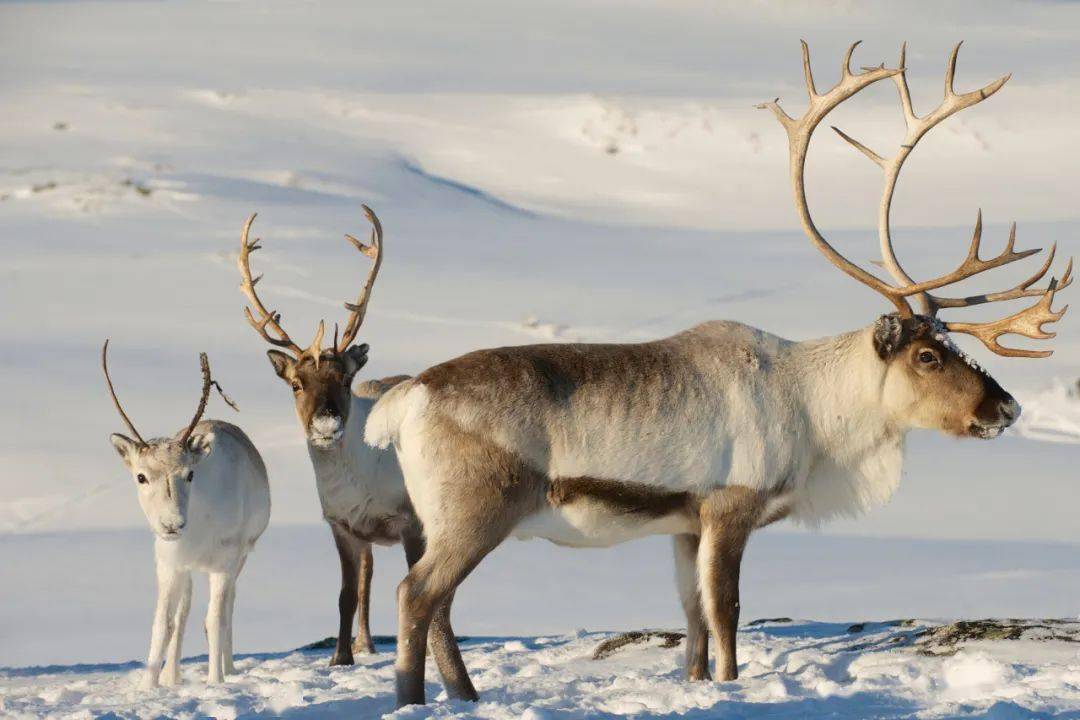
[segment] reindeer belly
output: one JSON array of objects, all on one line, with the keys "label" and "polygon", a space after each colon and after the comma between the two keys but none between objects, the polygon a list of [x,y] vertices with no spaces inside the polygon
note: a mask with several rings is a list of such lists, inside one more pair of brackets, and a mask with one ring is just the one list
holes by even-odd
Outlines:
[{"label": "reindeer belly", "polygon": [[522,539],[541,537],[561,545],[580,547],[604,547],[651,535],[697,533],[696,502],[688,493],[663,491],[637,484],[591,478],[578,477],[553,479],[547,495],[548,506],[525,518],[514,528],[513,535]]}]

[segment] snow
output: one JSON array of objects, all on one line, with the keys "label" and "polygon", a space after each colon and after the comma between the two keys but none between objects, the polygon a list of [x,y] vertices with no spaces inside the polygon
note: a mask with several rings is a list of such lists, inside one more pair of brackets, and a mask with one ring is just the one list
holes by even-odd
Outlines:
[{"label": "snow", "polygon": [[[966,90],[1013,71],[1005,90],[929,135],[906,170],[896,196],[896,242],[915,274],[945,271],[960,259],[978,207],[985,208],[984,255],[1002,247],[1010,219],[1019,219],[1018,248],[1060,246],[1060,257],[1075,253],[1077,144],[1072,143],[1080,86],[1076,3],[926,3],[915,12],[902,5],[552,2],[530,5],[481,0],[422,6],[391,2],[103,2],[0,2],[0,250],[0,327],[6,398],[0,416],[0,662],[0,714],[372,714],[390,707],[386,650],[363,671],[327,670],[324,656],[280,652],[331,633],[336,624],[336,564],[289,394],[263,358],[265,346],[243,322],[234,261],[241,224],[255,210],[263,293],[297,338],[308,339],[319,318],[338,319],[366,269],[340,235],[366,233],[359,203],[374,206],[387,229],[387,257],[361,337],[372,346],[366,377],[412,372],[477,347],[548,341],[637,341],[660,337],[708,319],[733,318],[800,340],[866,325],[889,307],[825,263],[800,234],[790,204],[783,133],[754,103],[779,95],[792,113],[803,103],[797,39],[810,40],[820,87],[831,80],[847,42],[863,37],[855,64],[893,62],[904,39],[917,111],[937,103],[947,50],[963,36],[957,87]],[[1043,647],[971,648],[944,660],[901,651],[843,652],[842,630],[811,624],[743,633],[747,679],[734,686],[686,686],[677,680],[678,651],[631,650],[599,670],[586,657],[602,631],[681,625],[666,540],[656,539],[604,551],[569,551],[535,543],[508,543],[463,586],[454,613],[459,633],[490,638],[468,646],[486,702],[474,708],[451,702],[400,716],[567,717],[640,713],[796,717],[819,714],[1017,717],[1075,711],[1076,656]],[[1017,428],[990,444],[912,433],[902,488],[888,508],[810,535],[789,528],[754,539],[744,572],[744,617],[790,615],[839,622],[892,617],[1077,616],[1080,585],[1075,471],[1080,430],[1080,338],[1067,315],[1046,361],[1013,361],[992,356],[967,337],[956,340],[1025,406]],[[185,424],[198,396],[197,352],[207,350],[218,379],[243,410],[236,418],[264,454],[271,476],[274,516],[240,583],[237,622],[244,674],[223,690],[203,689],[193,660],[181,690],[134,696],[127,682],[145,648],[153,599],[150,542],[128,478],[105,438],[120,427],[102,383],[97,352],[110,336],[114,379],[140,430],[156,436]],[[876,169],[824,130],[809,162],[814,216],[842,250],[865,264],[875,258]],[[884,154],[899,137],[895,91],[882,86],[836,114],[835,123]],[[393,587],[404,572],[400,549],[376,554],[375,631],[393,633]],[[188,655],[206,651],[195,620],[187,638]]]},{"label": "snow", "polygon": [[237,662],[238,673],[216,688],[200,682],[204,658],[192,658],[183,664],[181,686],[147,691],[136,689],[139,670],[128,664],[0,670],[0,710],[10,717],[94,717],[151,718],[240,717],[459,718],[552,720],[584,717],[801,718],[826,715],[838,718],[1072,717],[1080,707],[1080,652],[1066,641],[973,641],[952,654],[928,654],[913,638],[937,623],[876,624],[859,630],[843,623],[773,622],[744,626],[739,634],[740,680],[727,683],[687,683],[683,678],[682,647],[662,648],[654,643],[631,645],[600,661],[592,658],[595,647],[611,633],[583,632],[532,637],[478,638],[463,642],[463,655],[482,700],[476,704],[447,699],[432,669],[427,678],[430,705],[393,709],[393,653],[389,643],[379,643],[377,655],[360,657],[355,668],[328,667],[328,651],[298,651],[247,655]]}]

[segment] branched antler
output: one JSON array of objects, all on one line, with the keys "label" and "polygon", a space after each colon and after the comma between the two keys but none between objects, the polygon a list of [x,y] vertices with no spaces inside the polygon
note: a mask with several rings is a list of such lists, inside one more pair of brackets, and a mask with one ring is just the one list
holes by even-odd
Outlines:
[{"label": "branched antler", "polygon": [[[974,335],[996,353],[1009,356],[1046,357],[1051,351],[1027,351],[1005,348],[996,341],[1002,334],[1018,334],[1038,339],[1054,337],[1041,330],[1042,324],[1059,320],[1065,310],[1054,312],[1050,307],[1055,292],[1071,284],[1071,258],[1060,283],[1052,279],[1046,288],[1031,288],[1049,270],[1056,252],[1056,244],[1038,272],[1009,290],[961,298],[938,297],[929,292],[1039,253],[1039,249],[1015,251],[1015,223],[1005,248],[1000,254],[985,260],[979,256],[982,231],[982,216],[980,210],[967,255],[961,264],[945,275],[919,282],[910,277],[896,258],[891,235],[890,211],[897,180],[906,160],[922,137],[944,119],[993,95],[1009,80],[1007,75],[973,92],[956,93],[953,86],[960,43],[955,46],[950,56],[945,76],[944,98],[936,108],[922,117],[915,115],[906,78],[906,44],[902,47],[898,69],[871,68],[856,76],[849,69],[851,55],[857,43],[848,50],[844,60],[841,81],[823,96],[815,90],[807,45],[803,42],[803,64],[810,105],[805,115],[797,120],[787,115],[775,101],[758,106],[772,110],[788,133],[792,179],[796,203],[804,230],[818,249],[840,269],[889,299],[904,318],[914,314],[907,298],[916,297],[925,315],[934,316],[940,308],[954,308],[1028,297],[1042,296],[1034,306],[1003,319],[987,323],[946,323],[947,330]],[[888,284],[844,258],[822,237],[814,225],[807,206],[804,177],[806,153],[813,130],[828,112],[863,88],[885,77],[892,77],[897,86],[906,125],[905,138],[894,156],[886,158],[837,128],[833,128],[841,137],[883,170],[885,179],[878,217],[878,230],[883,266],[898,284]]]},{"label": "branched antler", "polygon": [[357,333],[364,319],[372,288],[381,266],[383,245],[382,241],[383,233],[381,224],[377,216],[367,205],[362,205],[365,215],[373,227],[370,236],[370,244],[366,245],[351,235],[346,234],[345,238],[364,255],[371,258],[373,262],[355,303],[345,303],[344,307],[351,312],[340,343],[337,342],[335,328],[335,347],[337,352],[344,352],[354,340]]},{"label": "branched antler", "polygon": [[[242,231],[240,252],[238,258],[238,266],[241,276],[241,289],[247,297],[251,307],[245,307],[244,312],[246,319],[266,341],[275,346],[287,349],[298,357],[305,351],[294,343],[280,324],[280,314],[266,309],[256,292],[255,287],[263,276],[252,277],[250,266],[250,254],[260,249],[259,239],[249,242],[249,230],[258,214],[254,213],[246,221]],[[252,307],[258,315],[258,320],[253,316]],[[271,329],[278,337],[270,334]]]},{"label": "branched antler", "polygon": [[[325,332],[325,323],[320,319],[312,345],[305,349],[294,343],[282,327],[280,314],[267,309],[258,297],[255,288],[262,276],[253,277],[250,267],[250,254],[262,247],[259,239],[249,242],[249,230],[257,214],[252,214],[245,223],[242,233],[238,266],[241,276],[241,288],[252,307],[245,307],[244,312],[249,323],[269,344],[289,350],[298,358],[308,354],[318,366],[322,351],[322,343]],[[344,352],[353,341],[363,321],[372,288],[381,265],[382,255],[382,228],[376,214],[365,204],[363,208],[366,216],[373,226],[370,245],[366,245],[351,235],[345,234],[346,239],[362,253],[374,261],[355,303],[345,302],[344,306],[350,313],[342,339],[338,342],[336,324],[333,348],[334,353]]]}]

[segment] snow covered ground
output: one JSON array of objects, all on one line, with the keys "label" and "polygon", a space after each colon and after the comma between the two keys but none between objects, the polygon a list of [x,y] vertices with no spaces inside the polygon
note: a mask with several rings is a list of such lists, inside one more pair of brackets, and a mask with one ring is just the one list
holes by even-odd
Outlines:
[{"label": "snow covered ground", "polygon": [[[822,85],[851,39],[864,39],[855,63],[893,62],[904,39],[917,110],[937,101],[947,49],[964,38],[957,85],[966,90],[1012,70],[1006,90],[931,134],[913,157],[896,198],[897,242],[917,273],[941,271],[958,261],[978,206],[985,208],[987,250],[1001,246],[1010,218],[1020,220],[1019,246],[1077,248],[1075,115],[1080,108],[1080,6],[1073,3],[956,2],[910,8],[896,4],[546,2],[532,6],[483,0],[424,6],[394,2],[0,2],[0,334],[6,398],[0,416],[0,666],[0,712],[78,714],[335,713],[352,716],[388,709],[389,657],[384,653],[363,670],[326,670],[323,656],[280,654],[333,631],[336,566],[289,396],[242,317],[234,257],[243,218],[258,210],[263,291],[296,336],[307,337],[320,317],[336,320],[366,269],[340,235],[365,231],[358,203],[372,204],[387,228],[387,258],[362,335],[372,347],[368,376],[414,371],[477,347],[552,340],[632,341],[660,337],[706,319],[735,318],[795,339],[823,336],[866,324],[886,307],[821,259],[797,230],[788,195],[783,132],[752,104],[779,94],[793,112],[802,103],[797,38],[809,39]],[[510,638],[470,644],[469,660],[489,704],[471,708],[449,703],[430,712],[500,717],[616,716],[653,710],[659,715],[726,716],[1077,716],[1076,655],[1016,643],[930,660],[908,649],[847,652],[846,624],[759,629],[743,636],[746,681],[685,689],[676,682],[677,651],[633,650],[602,665],[585,660],[598,638],[572,632],[680,625],[666,542],[657,539],[603,551],[567,551],[536,543],[508,543],[464,585],[455,610],[459,633]],[[745,617],[788,615],[842,623],[894,617],[1076,617],[1080,610],[1078,503],[1080,326],[1067,316],[1047,361],[1008,361],[967,345],[1025,405],[1016,431],[990,444],[913,434],[902,488],[889,507],[812,533],[788,527],[755,540],[747,560]],[[208,350],[217,377],[242,407],[235,419],[263,451],[271,476],[275,517],[241,581],[237,646],[256,655],[227,689],[130,696],[128,676],[145,649],[152,599],[150,545],[130,482],[105,438],[120,427],[103,388],[97,352],[112,337],[114,378],[140,429],[169,433],[188,420],[198,391],[197,352]],[[836,138],[823,133],[810,161],[811,201],[821,225],[854,259],[873,261],[877,171]],[[898,117],[893,90],[881,87],[836,114],[836,123],[883,152],[897,139]],[[398,549],[377,554],[376,631],[393,632],[392,589],[404,570]],[[198,598],[186,642],[189,654],[203,653]]]},{"label": "snow covered ground", "polygon": [[683,718],[980,718],[999,720],[1076,717],[1080,710],[1080,651],[1076,642],[1077,623],[1048,625],[1028,631],[1018,640],[979,640],[948,646],[927,645],[924,634],[939,624],[915,622],[855,625],[782,621],[750,625],[739,634],[740,680],[728,683],[687,683],[682,676],[682,647],[656,640],[628,645],[606,657],[594,659],[596,648],[610,633],[580,633],[534,637],[477,638],[464,643],[464,656],[482,700],[476,704],[446,699],[433,670],[428,677],[429,706],[412,706],[393,713],[393,660],[389,644],[380,644],[377,655],[361,658],[355,668],[328,668],[326,651],[296,651],[245,656],[237,664],[238,673],[221,686],[207,687],[201,681],[206,659],[195,658],[183,665],[181,687],[148,691],[134,690],[138,669],[129,663],[0,671],[0,711],[13,718],[47,715],[58,717],[175,718],[219,717],[465,718],[541,720],[632,717]]}]

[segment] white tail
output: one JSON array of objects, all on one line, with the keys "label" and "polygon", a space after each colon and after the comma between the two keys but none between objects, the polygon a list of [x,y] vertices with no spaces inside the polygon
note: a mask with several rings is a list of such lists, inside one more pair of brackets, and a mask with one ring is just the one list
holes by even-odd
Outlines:
[{"label": "white tail", "polygon": [[371,410],[366,423],[364,439],[367,444],[384,450],[400,438],[400,428],[409,410],[417,401],[411,392],[418,384],[411,379],[397,385],[380,398]]}]

